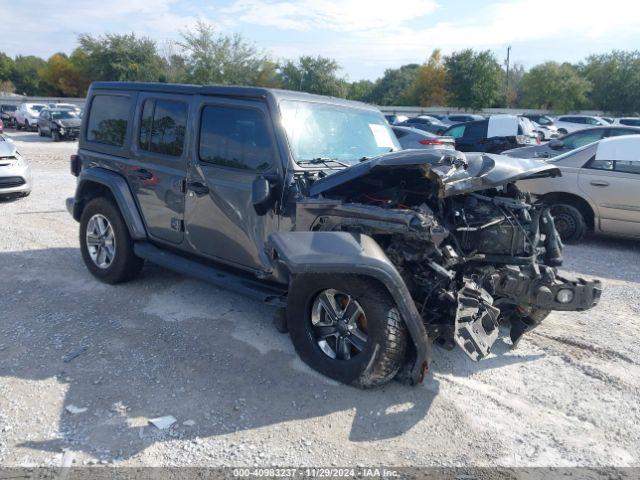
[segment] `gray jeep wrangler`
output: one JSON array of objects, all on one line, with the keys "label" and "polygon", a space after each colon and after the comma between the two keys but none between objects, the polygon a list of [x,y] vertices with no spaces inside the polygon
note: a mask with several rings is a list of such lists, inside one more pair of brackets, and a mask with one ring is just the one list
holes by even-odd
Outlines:
[{"label": "gray jeep wrangler", "polygon": [[403,151],[379,110],[363,104],[301,93],[256,88],[129,83],[94,83],[89,90],[77,154],[71,157],[71,170],[78,178],[75,197],[67,200],[68,209],[80,225],[80,244],[85,265],[97,279],[114,284],[135,278],[146,260],[256,298],[278,308],[278,329],[289,332],[298,355],[314,369],[339,381],[361,387],[379,386],[395,377],[408,383],[420,382],[428,368],[432,343],[451,349],[458,345],[474,362],[488,356],[502,325],[509,326],[513,344],[554,310],[584,310],[596,305],[602,289],[597,281],[565,278],[556,271],[562,260],[562,246],[548,208],[535,202],[515,184],[519,179],[560,175],[557,168],[541,161],[437,149]]}]

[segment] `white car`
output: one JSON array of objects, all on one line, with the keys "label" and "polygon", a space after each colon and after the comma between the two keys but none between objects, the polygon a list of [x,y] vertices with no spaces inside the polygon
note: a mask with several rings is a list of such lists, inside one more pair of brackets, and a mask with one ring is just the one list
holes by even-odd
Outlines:
[{"label": "white car", "polygon": [[577,115],[565,115],[557,118],[554,122],[555,125],[559,134],[563,135],[569,133],[589,127],[600,126],[609,126],[610,124],[600,117],[595,116]]},{"label": "white car", "polygon": [[631,126],[640,127],[640,117],[625,117],[621,118],[616,118],[613,123],[616,125],[620,125]]},{"label": "white car", "polygon": [[640,237],[640,134],[605,138],[549,160],[547,161],[560,168],[562,176],[551,178],[523,180],[517,183],[521,189],[528,191],[550,207],[559,234],[564,242],[579,241],[587,230],[623,236]]},{"label": "white car", "polygon": [[31,129],[36,130],[40,112],[40,111],[46,107],[46,104],[30,103],[21,103],[15,112],[14,116],[16,123],[16,128],[29,130]]}]

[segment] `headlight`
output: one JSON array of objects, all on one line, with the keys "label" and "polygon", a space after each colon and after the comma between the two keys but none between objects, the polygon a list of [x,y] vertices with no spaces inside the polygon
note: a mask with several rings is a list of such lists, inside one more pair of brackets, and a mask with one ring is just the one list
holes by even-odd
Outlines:
[{"label": "headlight", "polygon": [[570,303],[574,298],[574,294],[573,290],[569,289],[560,289],[556,295],[556,299],[559,303],[566,304]]},{"label": "headlight", "polygon": [[60,127],[59,130],[60,134],[63,135],[65,134],[65,130],[64,127]]}]

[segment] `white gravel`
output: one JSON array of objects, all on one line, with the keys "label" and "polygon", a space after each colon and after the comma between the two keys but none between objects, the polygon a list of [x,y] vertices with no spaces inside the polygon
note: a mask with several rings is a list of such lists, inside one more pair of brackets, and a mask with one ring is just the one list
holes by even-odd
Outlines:
[{"label": "white gravel", "polygon": [[[64,209],[64,199],[74,193],[74,178],[69,174],[68,159],[76,143],[53,143],[29,133],[10,134],[33,165],[35,186],[31,197],[0,204],[0,464],[6,466],[59,465],[74,460],[76,464],[115,463],[119,465],[284,466],[430,465],[435,466],[639,466],[640,428],[640,248],[637,241],[594,238],[566,249],[566,270],[604,280],[605,290],[600,306],[585,313],[555,313],[511,351],[507,340],[499,342],[492,357],[474,365],[460,352],[436,350],[432,374],[422,386],[411,388],[395,383],[373,391],[361,391],[337,384],[313,372],[298,360],[286,336],[278,334],[271,324],[271,311],[263,305],[200,282],[148,265],[138,281],[113,287],[97,283],[83,267],[78,250],[78,227]],[[177,421],[165,431],[149,425],[150,419],[171,414]],[[82,347],[87,349],[66,364],[62,358]],[[69,404],[88,409],[74,415],[64,410]]]}]

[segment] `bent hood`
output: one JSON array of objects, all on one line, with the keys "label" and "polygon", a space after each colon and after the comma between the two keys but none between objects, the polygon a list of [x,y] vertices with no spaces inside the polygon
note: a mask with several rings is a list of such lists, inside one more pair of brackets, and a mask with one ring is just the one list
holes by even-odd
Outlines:
[{"label": "bent hood", "polygon": [[73,119],[69,119],[55,120],[55,122],[63,127],[67,128],[71,128],[78,127],[81,125],[81,119],[77,118],[71,118]]},{"label": "bent hood", "polygon": [[409,176],[420,175],[430,179],[438,184],[439,196],[443,198],[500,186],[522,179],[561,176],[560,169],[541,160],[516,158],[500,155],[443,151],[434,149],[433,151],[415,150],[406,150],[390,153],[361,163],[342,170],[316,181],[310,188],[309,195],[314,196],[322,194],[349,195],[350,192],[358,191],[372,176],[378,177],[387,171],[405,170]]}]

